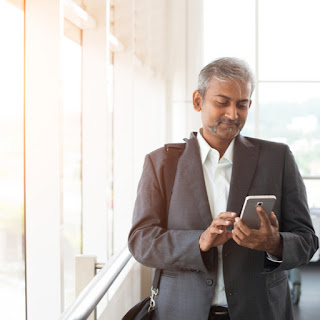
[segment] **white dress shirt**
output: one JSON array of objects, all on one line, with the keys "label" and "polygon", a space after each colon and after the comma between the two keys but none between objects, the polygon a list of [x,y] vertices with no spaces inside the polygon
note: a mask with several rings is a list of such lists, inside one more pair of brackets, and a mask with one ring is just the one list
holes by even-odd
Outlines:
[{"label": "white dress shirt", "polygon": [[[218,151],[210,147],[210,146],[203,137],[200,131],[197,136],[200,149],[200,152],[203,169],[205,183],[210,207],[213,220],[222,212],[226,211],[229,193],[233,161],[234,141],[233,139],[224,155],[219,160],[220,156]],[[223,272],[222,245],[217,247],[218,251],[218,267],[217,280],[212,305],[227,306],[227,301],[225,292]]]},{"label": "white dress shirt", "polygon": [[[201,133],[202,129],[201,128],[197,136],[200,149],[200,154],[202,163],[205,182],[211,213],[214,220],[221,212],[226,212],[231,179],[233,161],[234,143],[234,138],[225,153],[219,160],[220,156],[218,151],[210,147],[210,146],[203,137]],[[226,306],[227,308],[227,301],[225,293],[223,271],[223,266],[222,251],[223,245],[217,246],[218,252],[218,266],[217,281],[213,301],[213,305]],[[282,260],[266,252],[268,259],[274,262],[281,263]]]}]

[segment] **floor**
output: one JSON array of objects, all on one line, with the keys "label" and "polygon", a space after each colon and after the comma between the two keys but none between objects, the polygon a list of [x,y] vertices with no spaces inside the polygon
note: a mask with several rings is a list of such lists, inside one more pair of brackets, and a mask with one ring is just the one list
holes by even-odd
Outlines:
[{"label": "floor", "polygon": [[295,320],[313,320],[320,319],[320,261],[316,262],[313,262],[308,265],[301,268],[301,292],[300,301],[298,305],[294,306],[294,310]]}]

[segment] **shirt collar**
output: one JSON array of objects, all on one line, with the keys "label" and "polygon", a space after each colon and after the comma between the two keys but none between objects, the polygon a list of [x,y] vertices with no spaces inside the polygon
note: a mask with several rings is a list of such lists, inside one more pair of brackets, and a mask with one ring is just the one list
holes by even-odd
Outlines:
[{"label": "shirt collar", "polygon": [[212,148],[211,147],[203,137],[201,133],[202,130],[200,129],[198,134],[197,137],[200,149],[200,153],[202,164],[205,162],[209,154],[209,153],[213,153],[218,159],[221,162],[225,162],[227,161],[233,164],[234,144],[234,138],[231,142],[226,151],[220,160],[219,159],[219,153],[216,149]]}]

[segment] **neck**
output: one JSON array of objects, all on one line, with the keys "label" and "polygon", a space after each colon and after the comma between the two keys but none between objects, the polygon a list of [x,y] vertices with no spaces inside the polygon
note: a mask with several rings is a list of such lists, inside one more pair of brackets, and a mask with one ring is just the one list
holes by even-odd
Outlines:
[{"label": "neck", "polygon": [[210,132],[207,132],[201,128],[200,131],[203,137],[211,147],[218,151],[220,155],[220,159],[222,157],[228,148],[233,139],[222,139],[216,136]]}]

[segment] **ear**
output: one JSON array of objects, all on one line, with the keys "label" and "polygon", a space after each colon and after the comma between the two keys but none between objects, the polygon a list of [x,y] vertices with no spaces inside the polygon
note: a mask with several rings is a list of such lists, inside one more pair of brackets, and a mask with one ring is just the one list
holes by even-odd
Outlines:
[{"label": "ear", "polygon": [[197,112],[201,111],[202,101],[202,97],[197,89],[195,92],[194,90],[193,97],[193,107]]}]

